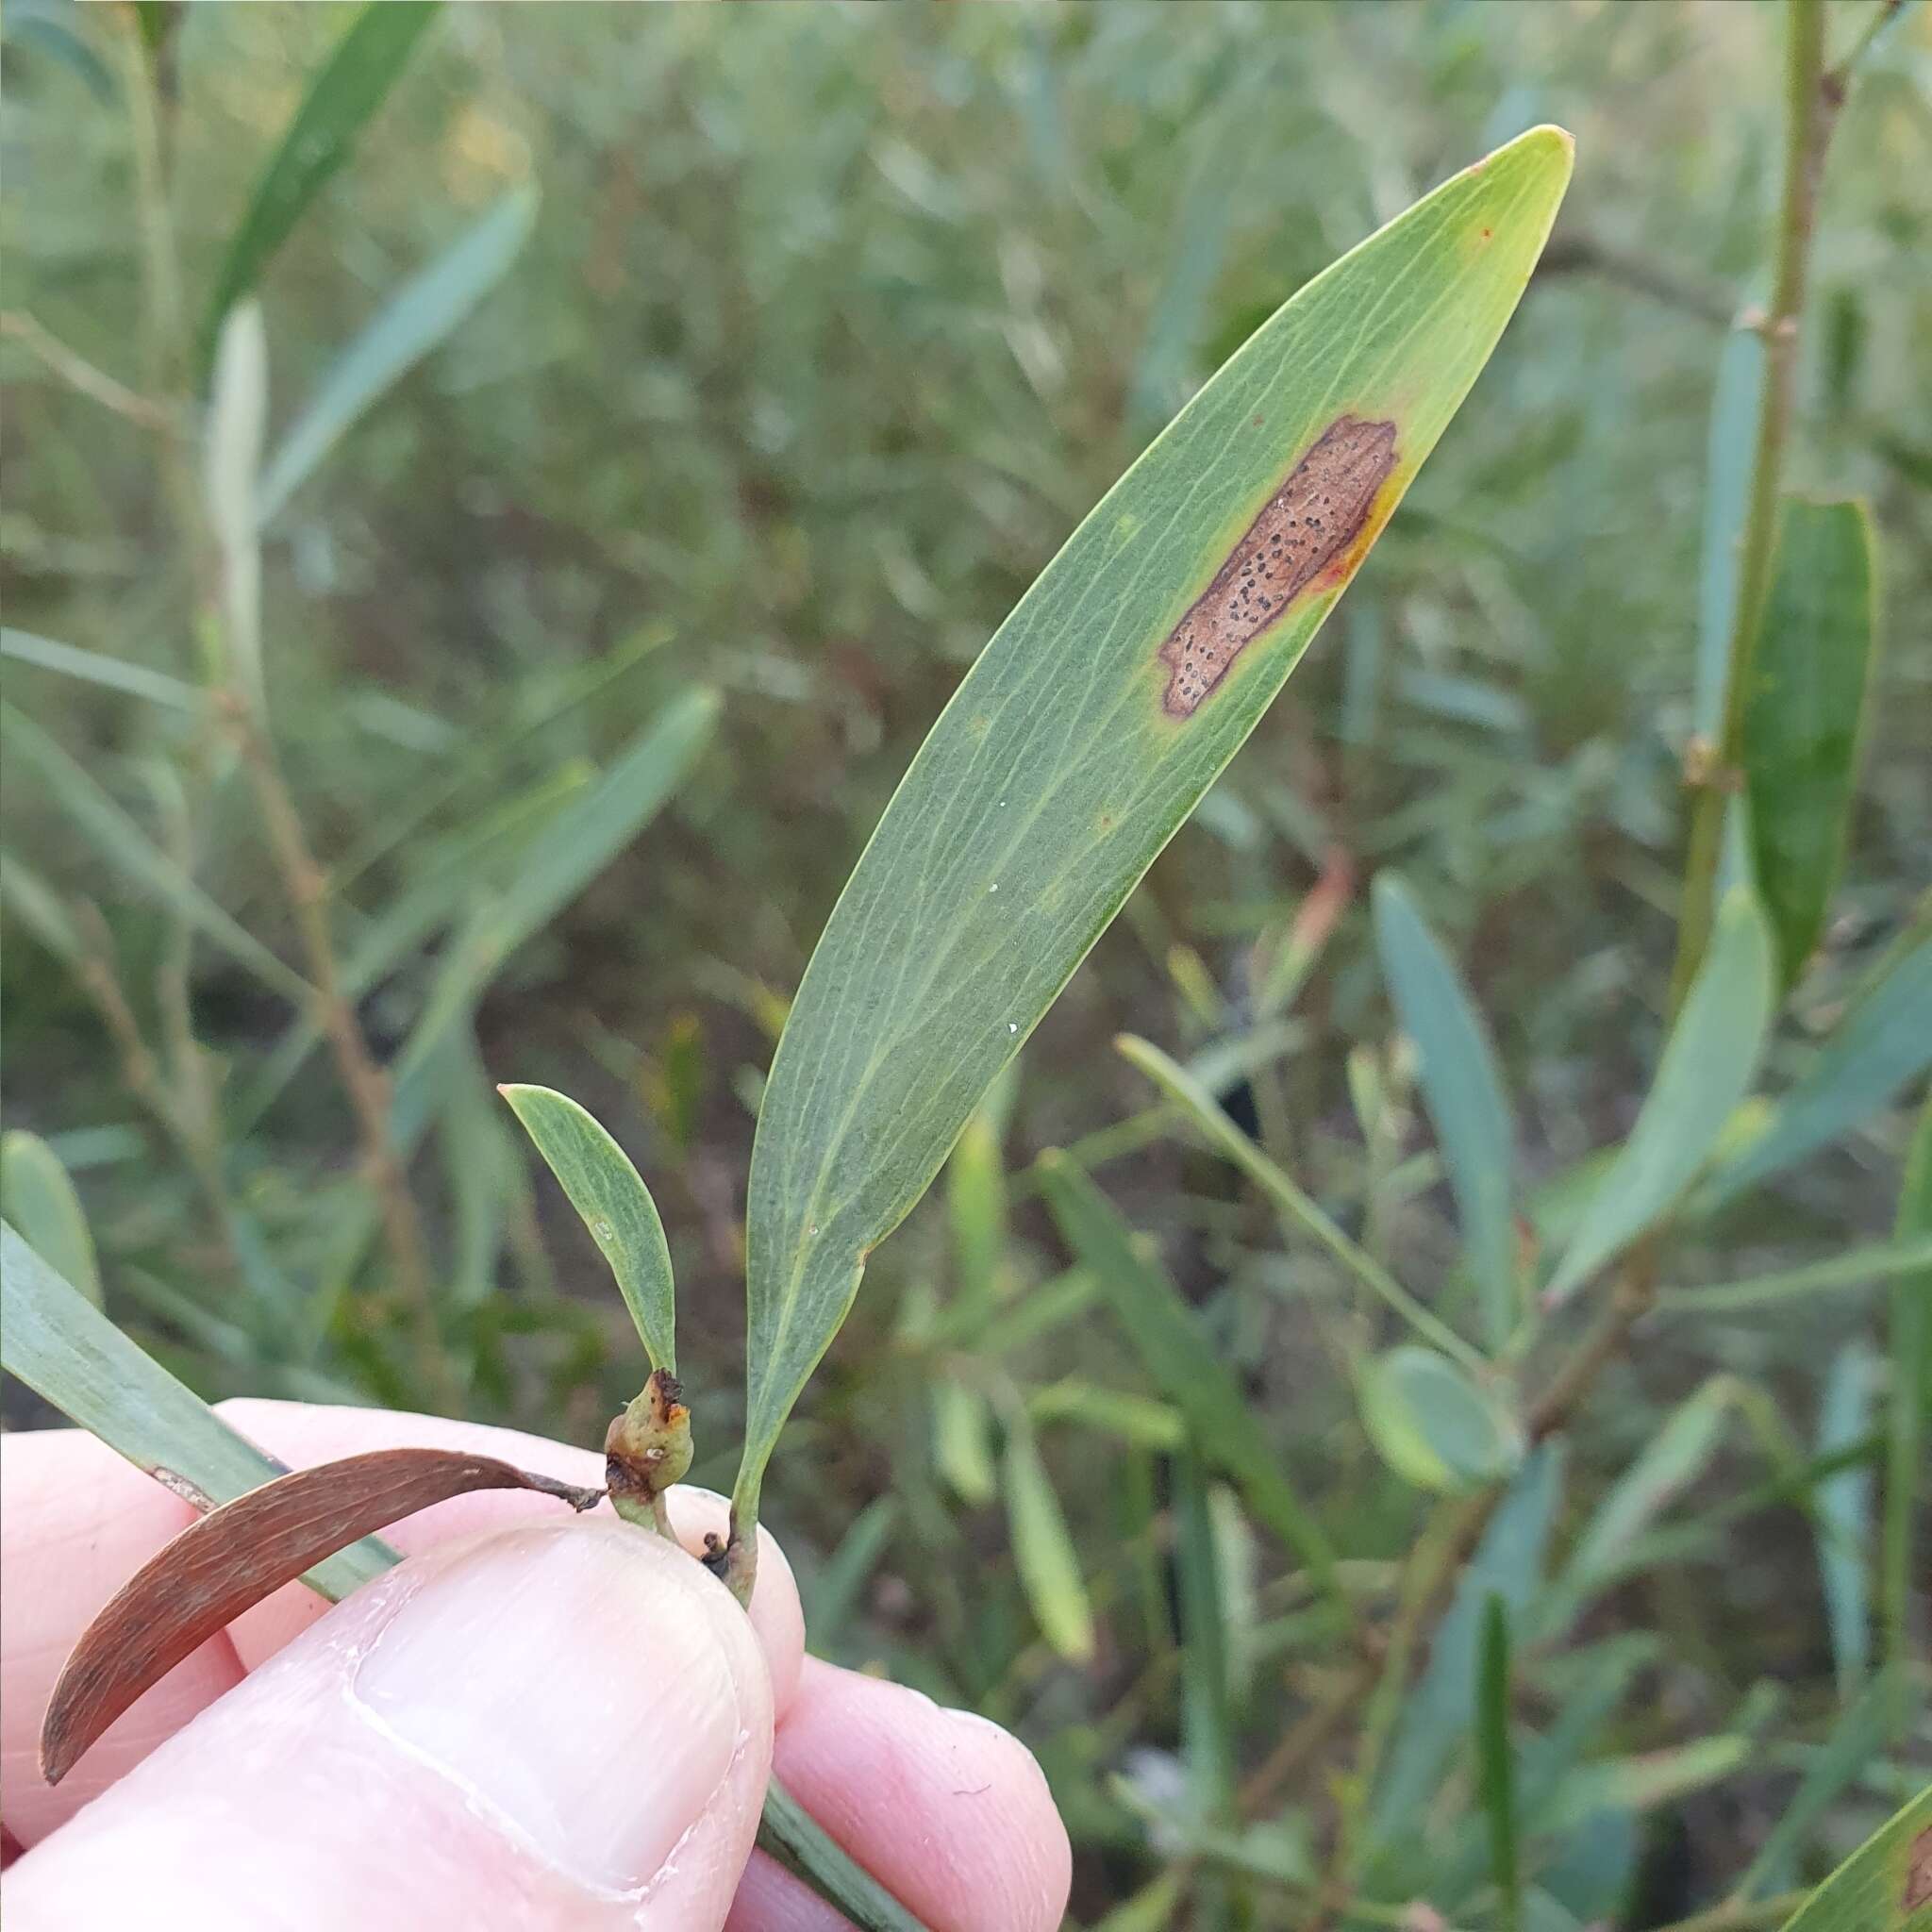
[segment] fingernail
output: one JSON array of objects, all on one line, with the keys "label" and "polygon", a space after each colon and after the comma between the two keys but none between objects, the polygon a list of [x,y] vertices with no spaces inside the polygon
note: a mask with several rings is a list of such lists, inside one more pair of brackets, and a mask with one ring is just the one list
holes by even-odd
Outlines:
[{"label": "fingernail", "polygon": [[767,1700],[756,1642],[725,1620],[742,1615],[674,1547],[626,1524],[585,1524],[519,1530],[491,1538],[458,1556],[409,1597],[376,1638],[356,1672],[354,1695],[383,1725],[503,1819],[550,1862],[583,1885],[624,1892],[648,1883],[717,1792]]}]

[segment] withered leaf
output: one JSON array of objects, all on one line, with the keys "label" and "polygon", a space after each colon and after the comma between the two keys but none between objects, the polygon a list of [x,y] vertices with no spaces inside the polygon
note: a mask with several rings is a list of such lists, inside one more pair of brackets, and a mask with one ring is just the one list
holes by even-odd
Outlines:
[{"label": "withered leaf", "polygon": [[368,1452],[283,1475],[209,1512],[169,1542],[117,1592],[92,1622],[68,1658],[53,1691],[41,1731],[41,1764],[48,1784],[56,1784],[123,1711],[177,1663],[239,1615],[325,1557],[378,1529],[441,1501],[475,1490],[524,1489],[558,1497],[580,1511],[594,1507],[605,1492],[565,1484],[490,1457],[427,1446]]}]

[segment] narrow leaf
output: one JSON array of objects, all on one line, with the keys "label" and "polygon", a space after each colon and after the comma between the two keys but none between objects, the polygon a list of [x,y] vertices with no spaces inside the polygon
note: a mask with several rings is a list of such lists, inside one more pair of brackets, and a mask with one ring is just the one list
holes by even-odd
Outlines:
[{"label": "narrow leaf", "polygon": [[463,1020],[509,956],[566,907],[625,849],[682,783],[714,730],[720,701],[715,691],[701,687],[686,691],[663,708],[589,790],[557,813],[531,844],[505,891],[474,913],[448,944],[421,1017],[404,1048],[398,1067],[399,1086],[426,1063],[450,1028]]},{"label": "narrow leaf", "polygon": [[1417,1486],[1439,1491],[1461,1491],[1507,1476],[1521,1461],[1525,1442],[1520,1424],[1496,1394],[1436,1351],[1415,1344],[1404,1344],[1364,1362],[1357,1374],[1357,1396],[1365,1429],[1378,1452],[1396,1474]]},{"label": "narrow leaf", "polygon": [[1546,1291],[1549,1302],[1559,1302],[1670,1211],[1705,1165],[1728,1118],[1751,1087],[1772,1015],[1774,992],[1772,945],[1763,918],[1747,891],[1728,893],[1721,908],[1710,945],[1667,1042],[1655,1079],[1615,1163],[1600,1184]]},{"label": "narrow leaf", "polygon": [[96,1251],[82,1205],[65,1167],[46,1141],[26,1130],[15,1129],[0,1135],[0,1209],[47,1264],[97,1308],[102,1305],[102,1291]]},{"label": "narrow leaf", "polygon": [[1519,1857],[1514,1760],[1510,1738],[1510,1647],[1508,1607],[1502,1595],[1491,1593],[1485,1605],[1477,1695],[1476,1750],[1479,1789],[1490,1838],[1491,1878],[1499,1896],[1499,1924],[1503,1932],[1518,1932],[1523,1923],[1523,1901]]},{"label": "narrow leaf", "polygon": [[521,251],[534,223],[539,196],[528,185],[510,190],[424,270],[404,284],[325,373],[315,394],[281,440],[257,488],[255,514],[266,526],[372,404],[455,329],[508,271]]},{"label": "narrow leaf", "polygon": [[595,1507],[605,1492],[568,1485],[483,1455],[417,1446],[370,1452],[284,1474],[200,1518],[144,1564],[104,1606],[80,1638],[55,1685],[41,1732],[41,1764],[48,1784],[57,1784],[108,1725],[165,1674],[241,1614],[322,1559],[367,1534],[452,1497],[480,1490],[523,1489],[555,1496],[580,1511]]},{"label": "narrow leaf", "polygon": [[1067,1422],[1117,1436],[1141,1447],[1170,1453],[1181,1447],[1186,1438],[1186,1424],[1180,1413],[1171,1405],[1068,1376],[1034,1391],[1028,1398],[1027,1408],[1035,1422]]},{"label": "narrow leaf", "polygon": [[1458,175],[1304,288],[1210,380],[1079,527],[983,652],[923,746],[841,895],[800,986],[766,1086],[748,1185],[748,1439],[734,1498],[746,1532],[778,1431],[851,1304],[867,1258],[924,1191],[987,1086],[1026,1038],[1148,867],[1239,748],[1300,657],[1493,349],[1542,246],[1571,168],[1570,137],[1540,127]]},{"label": "narrow leaf", "polygon": [[[1840,1699],[1849,1703],[1861,1686],[1870,1663],[1869,1581],[1873,1550],[1873,1477],[1868,1467],[1855,1466],[1838,1472],[1818,1485],[1815,1495],[1818,1556]],[[1879,1363],[1868,1341],[1856,1335],[1836,1354],[1826,1377],[1821,1404],[1816,1448],[1821,1459],[1863,1441],[1870,1435]]]},{"label": "narrow leaf", "polygon": [[1876,646],[1875,558],[1870,516],[1862,503],[1790,500],[1784,505],[1775,571],[1755,656],[1744,720],[1743,761],[1757,890],[1778,941],[1784,986],[1794,983],[1818,943],[1840,867],[1857,774],[1868,672]]},{"label": "narrow leaf", "polygon": [[1091,1607],[1065,1519],[1040,1456],[1030,1428],[1021,1418],[1009,1417],[1004,1463],[1008,1517],[1016,1564],[1033,1613],[1053,1650],[1071,1662],[1085,1663],[1092,1657],[1094,1639]]},{"label": "narrow leaf", "polygon": [[1371,1838],[1385,1846],[1409,1829],[1437,1789],[1448,1761],[1468,1738],[1475,1708],[1482,1620],[1491,1594],[1501,1595],[1515,1618],[1527,1608],[1538,1589],[1561,1488],[1561,1443],[1552,1441],[1540,1445],[1524,1463],[1457,1582],[1454,1598],[1430,1644],[1428,1662],[1419,1682],[1407,1693],[1372,1812]]},{"label": "narrow leaf", "polygon": [[996,1486],[990,1412],[985,1398],[975,1390],[951,1376],[941,1376],[932,1387],[934,1457],[938,1472],[962,1502],[975,1508],[991,1501]]},{"label": "narrow leaf", "polygon": [[100,652],[78,647],[17,629],[0,629],[0,655],[103,688],[119,691],[168,708],[193,712],[202,708],[203,695],[194,686],[150,667]]},{"label": "narrow leaf", "polygon": [[1144,1074],[1207,1139],[1212,1147],[1246,1174],[1274,1203],[1287,1225],[1310,1236],[1435,1347],[1479,1374],[1485,1365],[1479,1353],[1397,1283],[1385,1268],[1356,1242],[1242,1130],[1194,1076],[1150,1042],[1132,1036],[1119,1036],[1115,1043],[1124,1058]]},{"label": "narrow leaf", "polygon": [[1732,1384],[1715,1377],[1677,1407],[1634,1462],[1609,1490],[1591,1515],[1536,1619],[1538,1638],[1555,1640],[1594,1594],[1617,1575],[1626,1550],[1674,1497],[1700,1474],[1715,1451],[1733,1399]]},{"label": "narrow leaf", "polygon": [[230,242],[213,290],[203,333],[205,354],[210,358],[220,327],[229,309],[254,287],[266,265],[292,231],[310,203],[346,161],[358,135],[387,95],[436,10],[433,0],[372,0],[351,25],[305,96],[278,149],[258,183],[248,209]]},{"label": "narrow leaf", "polygon": [[311,996],[308,984],[244,930],[167,855],[50,736],[15,708],[0,703],[0,742],[32,768],[53,799],[86,836],[96,851],[148,896],[168,907],[273,989],[306,1005]]},{"label": "narrow leaf", "polygon": [[[1923,1655],[1921,1635],[1913,1629],[1916,1523],[1924,1502],[1926,1418],[1932,1407],[1932,1255],[1922,1269],[1894,1284],[1890,1300],[1888,1341],[1889,1376],[1881,1594],[1888,1659],[1896,1683],[1905,1683],[1908,1664]],[[1901,1238],[1932,1238],[1932,1097],[1927,1097],[1907,1157],[1895,1225]],[[1894,1723],[1894,1740],[1904,1739],[1903,1720]]]},{"label": "narrow leaf", "polygon": [[[1824,1742],[1812,1756],[1800,1783],[1731,1894],[1740,1902],[1786,1881],[1809,1833],[1846,1789],[1882,1757],[1885,1745],[1888,1709],[1895,1693],[1881,1676],[1866,1687],[1863,1695],[1848,1702]],[[1916,1688],[1907,1681],[1899,1687],[1899,1694],[1917,1704]]]},{"label": "narrow leaf", "polygon": [[1778,1175],[1871,1117],[1894,1094],[1932,1065],[1932,938],[1916,944],[1857,1006],[1813,1056],[1804,1077],[1775,1101],[1760,1131],[1716,1170],[1706,1191],[1709,1206],[1720,1206]]},{"label": "narrow leaf", "polygon": [[[197,1508],[209,1508],[257,1488],[283,1472],[283,1466],[248,1442],[58,1275],[8,1224],[0,1223],[0,1364],[78,1424]],[[381,1543],[371,1541],[341,1551],[317,1565],[308,1581],[322,1593],[339,1599],[398,1560]]]},{"label": "narrow leaf", "polygon": [[226,658],[217,666],[218,676],[241,691],[258,713],[266,705],[261,634],[261,566],[256,502],[268,405],[268,354],[261,306],[252,299],[237,305],[222,323],[212,377],[204,463],[204,482],[209,528],[219,558],[223,625],[218,635]]},{"label": "narrow leaf", "polygon": [[1728,1283],[1658,1292],[1658,1308],[1680,1313],[1727,1313],[1846,1289],[1870,1287],[1880,1281],[1895,1281],[1932,1270],[1932,1231],[1889,1242],[1858,1247],[1801,1267]]},{"label": "narrow leaf", "polygon": [[[1707,435],[1699,590],[1693,730],[1706,742],[1715,744],[1721,732],[1727,662],[1735,619],[1744,524],[1751,491],[1765,360],[1764,342],[1758,331],[1735,327],[1727,334],[1720,358]],[[1752,299],[1761,303],[1767,292],[1761,290]]]},{"label": "narrow leaf", "polygon": [[1399,877],[1386,871],[1374,881],[1373,901],[1377,948],[1399,1022],[1418,1052],[1421,1082],[1441,1148],[1482,1308],[1484,1332],[1492,1350],[1504,1345],[1522,1311],[1516,1286],[1516,1242],[1511,1203],[1515,1133],[1491,1043],[1474,1003]]},{"label": "narrow leaf", "polygon": [[1208,1484],[1198,1459],[1183,1457],[1174,1464],[1175,1568],[1177,1584],[1182,1686],[1182,1734],[1189,1773],[1192,1815],[1201,1824],[1228,1823],[1233,1807],[1237,1752],[1229,1650],[1230,1621],[1223,1586]]},{"label": "narrow leaf", "polygon": [[1932,1924],[1932,1786],[1928,1786],[1855,1852],[1785,1924],[1784,1932],[1922,1932]]},{"label": "narrow leaf", "polygon": [[539,1086],[508,1085],[498,1088],[563,1189],[613,1273],[653,1368],[675,1372],[675,1300],[672,1264],[662,1223],[648,1189],[619,1144],[585,1108],[564,1095]]},{"label": "narrow leaf", "polygon": [[1178,1291],[1129,1231],[1089,1176],[1062,1157],[1041,1157],[1041,1186],[1064,1237],[1116,1312],[1150,1375],[1185,1417],[1199,1454],[1232,1481],[1256,1517],[1301,1557],[1335,1602],[1342,1603],[1333,1555],[1326,1537],[1290,1483],[1244,1396],[1201,1332]]}]

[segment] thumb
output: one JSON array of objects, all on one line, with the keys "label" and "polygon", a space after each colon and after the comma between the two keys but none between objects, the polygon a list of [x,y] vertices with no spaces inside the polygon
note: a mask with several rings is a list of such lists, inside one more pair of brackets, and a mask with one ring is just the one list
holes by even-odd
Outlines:
[{"label": "thumb", "polygon": [[340,1606],[11,1868],[3,1886],[8,1932],[55,1928],[309,1928],[472,1932],[500,1925],[559,1932],[721,1926],[751,1848],[771,1761],[773,1696],[751,1624],[719,1583],[668,1541],[610,1521],[529,1526],[439,1548],[392,1571]]}]

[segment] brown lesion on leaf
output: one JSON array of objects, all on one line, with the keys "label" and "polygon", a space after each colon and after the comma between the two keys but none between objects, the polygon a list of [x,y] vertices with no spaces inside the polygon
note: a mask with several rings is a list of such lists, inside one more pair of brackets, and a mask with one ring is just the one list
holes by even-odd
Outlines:
[{"label": "brown lesion on leaf", "polygon": [[155,1465],[147,1472],[157,1483],[188,1504],[199,1513],[205,1515],[216,1507],[214,1498],[206,1491],[187,1477],[166,1466]]},{"label": "brown lesion on leaf", "polygon": [[1396,465],[1396,425],[1343,414],[1318,439],[1269,499],[1209,584],[1162,644],[1158,657],[1170,668],[1163,708],[1172,717],[1188,718],[1221,681],[1245,646],[1279,621],[1292,602],[1352,547],[1371,525],[1377,494]]},{"label": "brown lesion on leaf", "polygon": [[1932,1901],[1932,1826],[1919,1833],[1913,1841],[1907,1856],[1905,1888],[1900,1905],[1905,1913],[1913,1914]]}]

